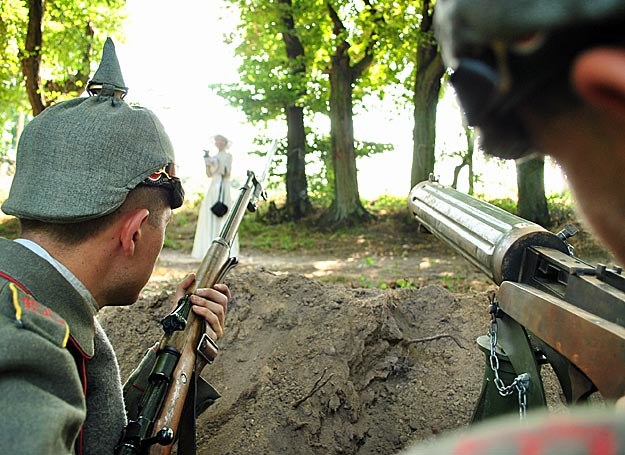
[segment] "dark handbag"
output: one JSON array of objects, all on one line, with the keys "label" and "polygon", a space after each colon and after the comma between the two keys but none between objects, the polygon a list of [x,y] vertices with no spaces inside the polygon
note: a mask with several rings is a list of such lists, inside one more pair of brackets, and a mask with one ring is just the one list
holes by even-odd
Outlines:
[{"label": "dark handbag", "polygon": [[215,202],[211,208],[211,211],[218,217],[222,217],[226,214],[228,210],[228,206],[223,202],[223,178],[220,184],[220,189],[218,198],[217,202]]},{"label": "dark handbag", "polygon": [[227,213],[228,209],[227,205],[220,201],[218,201],[211,207],[211,211],[218,217],[222,217]]}]

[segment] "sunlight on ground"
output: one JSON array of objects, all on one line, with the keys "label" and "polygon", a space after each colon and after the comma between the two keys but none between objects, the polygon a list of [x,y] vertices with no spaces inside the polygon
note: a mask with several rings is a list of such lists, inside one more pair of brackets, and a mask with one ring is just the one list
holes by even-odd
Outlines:
[{"label": "sunlight on ground", "polygon": [[313,263],[313,267],[318,270],[322,270],[320,271],[331,269],[336,267],[340,262],[339,260],[329,260],[327,261],[317,261]]},{"label": "sunlight on ground", "polygon": [[321,277],[331,275],[332,273],[342,269],[347,263],[356,261],[353,257],[351,257],[344,260],[332,260],[316,261],[312,264],[315,271],[309,274],[310,276],[315,277]]},{"label": "sunlight on ground", "polygon": [[419,265],[418,268],[421,270],[428,269],[432,267],[432,264],[429,258],[423,258],[423,259]]}]

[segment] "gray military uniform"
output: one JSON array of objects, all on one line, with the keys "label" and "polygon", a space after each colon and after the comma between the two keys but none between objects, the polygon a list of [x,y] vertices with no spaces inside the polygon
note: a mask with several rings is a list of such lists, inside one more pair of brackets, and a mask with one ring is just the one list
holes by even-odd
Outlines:
[{"label": "gray military uniform", "polygon": [[97,308],[85,298],[47,261],[23,246],[0,238],[0,406],[5,412],[10,410],[11,419],[0,419],[0,426],[3,436],[0,440],[0,453],[111,454],[126,422],[118,366],[110,344],[104,332],[94,318]]},{"label": "gray military uniform", "polygon": [[[124,403],[116,358],[109,341],[95,318],[99,306],[85,287],[71,272],[35,244],[25,242],[26,246],[0,238],[0,406],[4,414],[0,424],[0,453],[55,454],[112,454],[126,424]],[[131,190],[140,186],[159,187],[166,191],[171,210],[181,206],[184,198],[182,186],[175,174],[173,147],[159,119],[149,109],[127,104],[123,98],[127,91],[112,40],[107,39],[103,49],[101,64],[86,88],[91,96],[71,99],[47,108],[26,125],[20,137],[16,158],[16,170],[8,197],[2,204],[2,211],[21,220],[33,220],[49,225],[71,224],[101,218],[121,208]],[[145,380],[147,373],[139,371],[132,381]],[[151,368],[150,362],[142,362],[146,369]]]}]

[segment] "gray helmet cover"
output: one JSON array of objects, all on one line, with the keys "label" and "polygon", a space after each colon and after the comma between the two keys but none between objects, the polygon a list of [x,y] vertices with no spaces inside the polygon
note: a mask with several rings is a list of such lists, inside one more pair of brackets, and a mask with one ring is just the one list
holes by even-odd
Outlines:
[{"label": "gray helmet cover", "polygon": [[147,109],[128,105],[122,98],[126,90],[112,40],[108,38],[105,44],[101,64],[87,88],[97,96],[82,97],[59,103],[46,109],[27,124],[20,138],[16,159],[16,171],[8,198],[2,205],[3,212],[16,217],[58,223],[77,222],[97,218],[112,212],[121,206],[129,192],[154,172],[175,161],[173,147],[162,125],[154,113]]}]

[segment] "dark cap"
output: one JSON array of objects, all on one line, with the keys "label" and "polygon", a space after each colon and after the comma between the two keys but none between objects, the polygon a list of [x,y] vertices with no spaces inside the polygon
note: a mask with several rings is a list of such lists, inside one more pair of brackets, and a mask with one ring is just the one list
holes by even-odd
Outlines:
[{"label": "dark cap", "polygon": [[453,70],[451,81],[458,95],[469,124],[480,128],[483,136],[495,132],[506,138],[496,150],[486,150],[496,155],[508,158],[515,158],[527,152],[530,144],[521,123],[513,111],[516,106],[559,74],[563,74],[579,51],[594,44],[624,42],[623,33],[625,14],[625,0],[438,0],[436,4],[435,21],[436,32],[445,64]]}]

